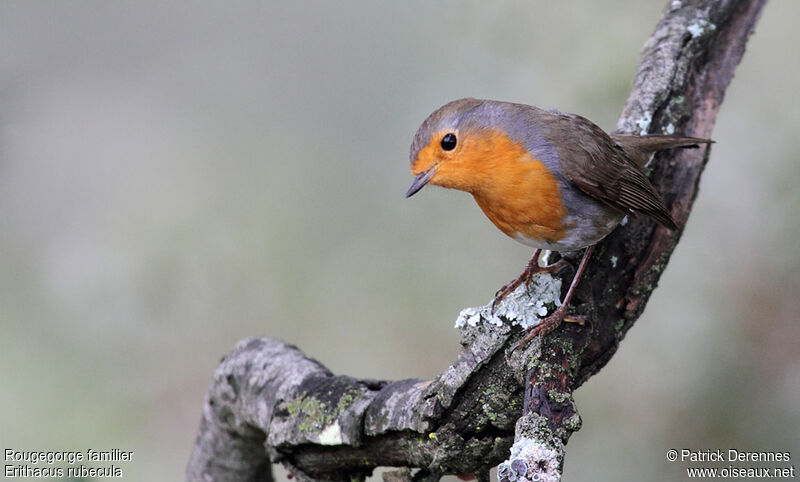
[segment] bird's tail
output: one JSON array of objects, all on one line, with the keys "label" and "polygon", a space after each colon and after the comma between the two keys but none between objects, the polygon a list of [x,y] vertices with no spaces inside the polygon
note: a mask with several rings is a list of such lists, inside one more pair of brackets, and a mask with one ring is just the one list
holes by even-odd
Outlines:
[{"label": "bird's tail", "polygon": [[629,135],[615,134],[611,136],[624,150],[632,161],[641,167],[645,165],[653,153],[661,150],[684,147],[689,148],[694,148],[698,147],[702,144],[709,144],[715,142],[709,139],[668,135]]}]

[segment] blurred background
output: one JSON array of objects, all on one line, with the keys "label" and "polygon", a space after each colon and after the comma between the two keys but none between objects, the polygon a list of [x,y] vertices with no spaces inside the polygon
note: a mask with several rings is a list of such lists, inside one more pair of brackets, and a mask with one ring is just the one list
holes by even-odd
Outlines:
[{"label": "blurred background", "polygon": [[[193,444],[204,394],[218,361],[240,338],[264,335],[294,343],[337,373],[379,378],[432,377],[453,361],[460,342],[453,323],[461,308],[488,303],[497,288],[520,273],[531,251],[500,234],[465,193],[430,188],[407,201],[409,144],[422,119],[442,103],[465,96],[514,101],[581,113],[611,131],[627,96],[640,50],[661,14],[664,0],[617,0],[609,2],[222,2],[164,4],[160,2],[1,2],[0,10],[0,444],[4,448],[44,450],[122,449],[135,451],[135,462],[122,465],[129,480],[180,481]],[[800,3],[768,3],[719,114],[712,154],[688,228],[647,309],[608,366],[576,393],[585,426],[569,442],[565,480],[686,480],[682,467],[664,460],[668,448],[778,450],[800,457],[800,220],[799,107],[796,92],[800,71],[798,19]]]}]

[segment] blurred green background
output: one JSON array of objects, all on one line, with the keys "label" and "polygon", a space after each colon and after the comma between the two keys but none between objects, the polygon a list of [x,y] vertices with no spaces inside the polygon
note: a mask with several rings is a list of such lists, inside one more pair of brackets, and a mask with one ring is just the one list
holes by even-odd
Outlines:
[{"label": "blurred green background", "polygon": [[[459,345],[453,322],[461,308],[487,303],[497,288],[520,272],[531,250],[503,237],[465,194],[432,188],[407,201],[409,144],[419,124],[436,106],[463,96],[508,100],[581,113],[612,130],[630,87],[639,51],[661,14],[662,0],[605,2],[177,2],[1,2],[0,17],[0,447],[33,450],[122,448],[135,451],[135,462],[122,464],[128,480],[180,481],[194,441],[204,393],[220,357],[243,337],[265,335],[294,343],[338,373],[377,378],[432,377],[452,362]],[[776,1],[767,6],[722,107],[714,133],[715,144],[687,230],[646,311],[607,367],[576,393],[585,426],[569,442],[565,480],[685,480],[684,466],[665,462],[669,448],[781,450],[800,458],[800,219],[800,166],[796,161],[800,145],[798,2]]]}]

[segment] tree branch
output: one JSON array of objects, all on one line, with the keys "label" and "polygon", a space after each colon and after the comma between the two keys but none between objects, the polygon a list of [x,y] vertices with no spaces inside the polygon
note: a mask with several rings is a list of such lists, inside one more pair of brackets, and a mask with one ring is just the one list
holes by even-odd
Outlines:
[{"label": "tree branch", "polygon": [[[497,473],[504,480],[560,480],[565,443],[581,424],[571,393],[605,365],[642,311],[683,231],[709,154],[706,148],[660,153],[652,164],[651,177],[681,228],[671,232],[644,218],[631,217],[598,246],[572,303],[574,311],[588,316],[592,323],[583,327],[566,325],[515,353],[510,350],[521,331],[514,326],[535,323],[560,297],[561,281],[547,274],[539,275],[527,290],[523,287],[505,299],[493,317],[486,307],[465,309],[457,321],[464,345],[455,363],[432,381],[407,380],[388,382],[336,376],[292,346],[270,339],[244,339],[219,365],[206,397],[200,431],[185,475],[189,481],[243,481],[272,480],[270,463],[283,463],[299,480],[343,480],[366,477],[377,466],[416,468],[385,474],[387,480],[437,480],[442,474],[471,472],[488,481],[488,468],[501,463]],[[666,132],[709,138],[721,101],[765,0],[672,0],[643,51],[633,89],[618,124],[619,133]]]}]

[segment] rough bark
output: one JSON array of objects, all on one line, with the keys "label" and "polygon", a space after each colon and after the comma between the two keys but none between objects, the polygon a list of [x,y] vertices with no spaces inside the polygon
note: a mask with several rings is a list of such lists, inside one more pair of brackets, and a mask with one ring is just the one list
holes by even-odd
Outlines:
[{"label": "rough bark", "polygon": [[[513,353],[511,349],[520,336],[519,326],[533,323],[557,302],[562,282],[546,274],[538,276],[527,290],[521,289],[509,296],[492,317],[486,307],[465,309],[457,321],[464,345],[455,363],[433,380],[374,381],[333,374],[294,347],[272,339],[248,339],[240,342],[218,367],[206,397],[200,431],[185,475],[189,481],[243,481],[272,480],[271,463],[282,463],[300,480],[343,480],[367,477],[378,465],[405,468],[385,475],[386,480],[437,480],[442,474],[471,472],[488,481],[488,469],[498,464],[500,480],[558,480],[563,469],[564,445],[581,423],[571,393],[606,364],[645,306],[685,227],[709,151],[702,148],[660,153],[651,164],[651,177],[681,228],[672,232],[643,217],[632,217],[599,244],[571,305],[574,312],[587,315],[592,322],[582,327],[569,324]],[[765,0],[671,0],[643,51],[632,91],[618,123],[619,133],[675,133],[708,138],[723,97]]]}]

